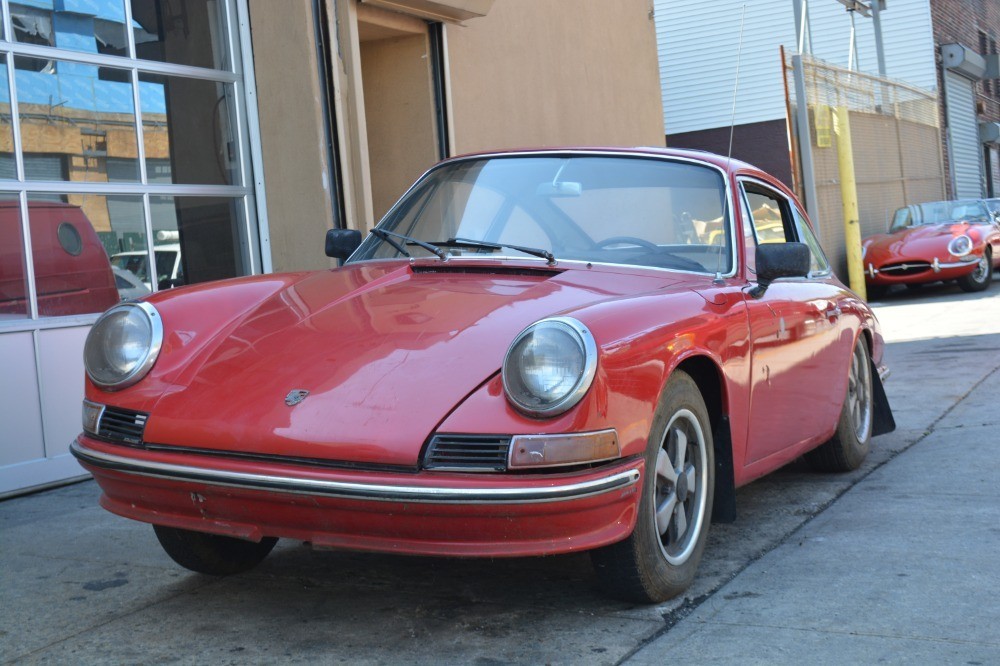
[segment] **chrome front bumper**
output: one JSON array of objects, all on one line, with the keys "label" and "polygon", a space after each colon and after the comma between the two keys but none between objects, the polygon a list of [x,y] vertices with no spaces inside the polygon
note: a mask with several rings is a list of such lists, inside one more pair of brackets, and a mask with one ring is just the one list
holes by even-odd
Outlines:
[{"label": "chrome front bumper", "polygon": [[[541,484],[535,483],[521,487],[500,487],[486,483],[470,483],[460,486],[386,484],[302,477],[286,473],[265,474],[178,463],[171,463],[124,456],[93,449],[77,440],[70,445],[70,452],[84,464],[103,469],[149,477],[248,489],[306,495],[316,495],[346,499],[393,502],[451,504],[517,504],[574,500],[630,487],[639,481],[640,473],[637,468],[614,471],[603,477],[572,481],[561,478],[562,483]],[[530,481],[538,481],[540,477],[532,476]]]},{"label": "chrome front bumper", "polygon": [[[937,257],[934,258],[929,267],[935,273],[939,273],[943,270],[973,266],[982,259],[978,257],[971,256],[956,262],[941,263]],[[868,276],[872,278],[884,272],[889,275],[893,275],[894,271],[881,271],[875,268],[872,263],[869,263],[865,271]],[[902,264],[893,265],[901,270],[905,270],[908,266],[905,262]],[[912,265],[915,268],[927,262],[916,262]]]}]

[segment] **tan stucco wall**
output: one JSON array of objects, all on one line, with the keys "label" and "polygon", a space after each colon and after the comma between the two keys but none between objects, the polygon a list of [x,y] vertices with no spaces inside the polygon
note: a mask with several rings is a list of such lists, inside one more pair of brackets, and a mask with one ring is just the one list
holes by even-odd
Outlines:
[{"label": "tan stucco wall", "polygon": [[272,262],[275,271],[326,268],[332,265],[324,252],[324,234],[333,224],[331,190],[333,185],[325,142],[323,107],[325,103],[320,85],[312,4],[309,0],[249,0],[267,204],[267,210]]},{"label": "tan stucco wall", "polygon": [[368,135],[369,160],[372,177],[372,208],[375,220],[379,219],[426,168],[437,160],[437,147],[428,35],[422,34],[360,43],[361,62]]},{"label": "tan stucco wall", "polygon": [[454,154],[486,149],[532,146],[579,145],[664,145],[664,130],[652,0],[502,0],[495,2],[486,17],[468,21],[466,26],[447,25],[447,36]]}]

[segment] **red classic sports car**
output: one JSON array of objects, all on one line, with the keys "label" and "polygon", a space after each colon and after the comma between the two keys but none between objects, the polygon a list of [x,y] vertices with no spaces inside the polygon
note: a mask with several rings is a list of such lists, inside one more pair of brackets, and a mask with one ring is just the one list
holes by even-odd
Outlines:
[{"label": "red classic sports car", "polygon": [[864,239],[863,246],[866,281],[870,297],[882,296],[892,285],[901,284],[913,286],[936,281],[956,280],[961,289],[968,292],[984,291],[991,282],[994,269],[1000,267],[1000,217],[988,208],[987,203],[981,200],[962,200],[933,202],[903,207],[895,211],[888,234],[880,234]]},{"label": "red classic sports car", "polygon": [[799,204],[779,181],[746,164],[698,152],[655,149],[563,149],[475,155],[447,160],[431,169],[411,188],[363,242],[357,231],[333,230],[327,235],[327,254],[347,261],[335,270],[258,276],[171,290],[111,308],[92,328],[85,349],[87,377],[83,430],[71,449],[101,485],[105,509],[153,525],[163,547],[180,565],[207,574],[229,574],[255,566],[283,536],[319,547],[447,556],[518,556],[591,551],[600,583],[613,595],[644,603],[680,594],[693,580],[711,521],[734,519],[734,489],[803,455],[822,471],[856,469],[869,451],[871,437],[895,427],[883,390],[883,340],[871,309],[834,277]]}]

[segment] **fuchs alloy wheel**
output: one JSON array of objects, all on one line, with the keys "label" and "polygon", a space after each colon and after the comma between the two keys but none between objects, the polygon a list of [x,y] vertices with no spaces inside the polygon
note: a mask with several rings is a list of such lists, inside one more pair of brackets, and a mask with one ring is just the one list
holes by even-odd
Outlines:
[{"label": "fuchs alloy wheel", "polygon": [[990,248],[985,248],[982,256],[972,272],[958,279],[958,283],[961,289],[967,292],[976,292],[985,290],[991,284],[993,276],[993,268]]},{"label": "fuchs alloy wheel", "polygon": [[683,371],[676,371],[668,382],[655,413],[645,455],[645,474],[636,527],[628,539],[591,552],[600,585],[609,595],[640,603],[654,603],[664,601],[683,593],[692,583],[705,546],[712,507],[714,484],[714,450],[710,423],[703,397],[693,379]]},{"label": "fuchs alloy wheel", "polygon": [[806,459],[815,470],[825,472],[847,472],[858,468],[869,454],[873,420],[873,410],[872,367],[864,336],[860,336],[854,348],[848,373],[848,387],[837,428],[832,438],[818,448],[806,454]]},{"label": "fuchs alloy wheel", "polygon": [[154,525],[154,531],[161,545],[168,555],[178,564],[190,570],[200,573],[219,576],[235,574],[251,569],[266,557],[277,543],[277,538],[265,538],[258,542],[158,525]]}]

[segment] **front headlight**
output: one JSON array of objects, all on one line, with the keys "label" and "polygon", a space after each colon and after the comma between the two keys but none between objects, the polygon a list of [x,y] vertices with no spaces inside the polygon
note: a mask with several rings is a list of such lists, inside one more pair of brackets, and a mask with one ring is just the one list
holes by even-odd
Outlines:
[{"label": "front headlight", "polygon": [[577,320],[566,317],[556,317],[535,322],[516,337],[508,351],[503,364],[502,377],[506,395],[516,408],[528,415],[536,417],[550,417],[563,413],[578,403],[590,386],[596,371],[597,359],[596,343],[589,329]]},{"label": "front headlight", "polygon": [[151,304],[143,302],[121,304],[111,308],[102,315],[90,330],[84,348],[84,361],[87,374],[96,385],[105,390],[119,390],[135,384],[145,376],[154,364],[162,343],[163,333],[162,323],[159,314]]},{"label": "front headlight", "polygon": [[970,237],[966,235],[960,235],[951,240],[948,245],[948,250],[952,256],[962,257],[970,253],[973,248],[973,243]]}]

